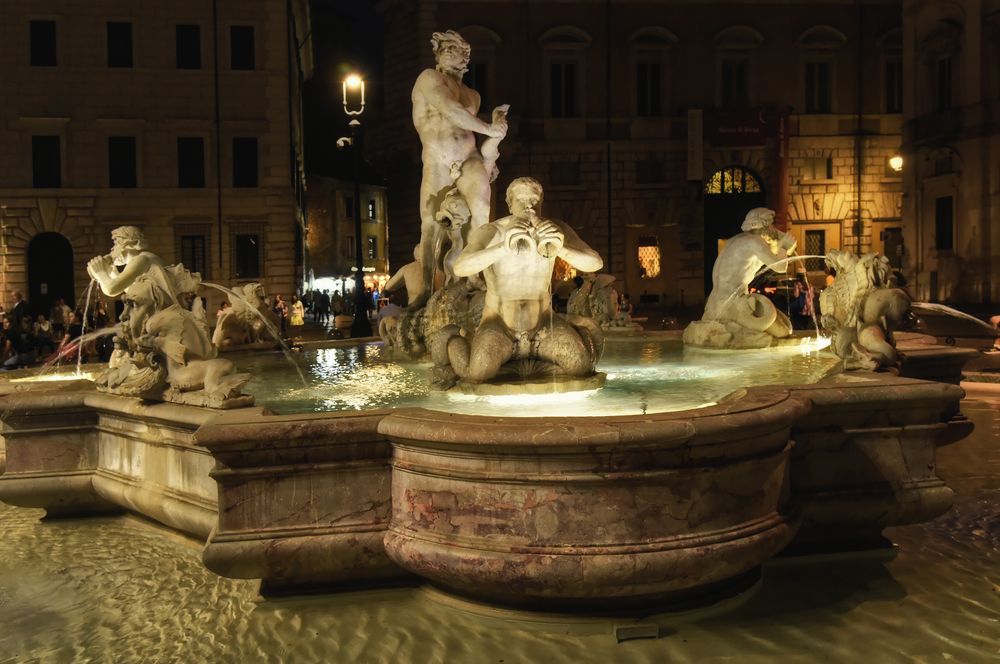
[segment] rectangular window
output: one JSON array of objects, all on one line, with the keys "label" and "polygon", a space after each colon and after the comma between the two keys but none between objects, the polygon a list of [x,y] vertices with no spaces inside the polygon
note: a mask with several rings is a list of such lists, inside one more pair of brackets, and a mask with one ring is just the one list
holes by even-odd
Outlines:
[{"label": "rectangular window", "polygon": [[32,136],[32,153],[33,187],[38,188],[56,188],[61,187],[61,169],[60,136]]},{"label": "rectangular window", "polygon": [[953,196],[937,197],[935,203],[935,246],[938,251],[952,250],[954,247],[954,215]]},{"label": "rectangular window", "polygon": [[129,68],[133,67],[132,23],[128,22],[107,22],[107,62],[109,68]]},{"label": "rectangular window", "polygon": [[231,70],[255,70],[255,38],[253,26],[230,26]]},{"label": "rectangular window", "polygon": [[205,187],[205,164],[204,141],[202,137],[178,137],[177,145],[178,187],[185,188],[200,188]]},{"label": "rectangular window", "polygon": [[833,174],[832,157],[807,157],[803,163],[803,180],[829,180],[833,178]]},{"label": "rectangular window", "polygon": [[952,60],[951,56],[938,59],[936,70],[936,95],[937,111],[946,111],[952,108]]},{"label": "rectangular window", "polygon": [[367,236],[367,259],[373,260],[377,258],[377,238],[373,236]]},{"label": "rectangular window", "polygon": [[113,188],[133,188],[137,186],[137,162],[136,139],[130,136],[113,136],[108,138],[108,168],[109,186]]},{"label": "rectangular window", "polygon": [[636,65],[636,112],[639,117],[658,117],[662,115],[661,64],[657,62],[641,62]]},{"label": "rectangular window", "polygon": [[201,69],[201,50],[200,29],[199,25],[183,24],[175,27],[176,44],[176,69],[195,70]]},{"label": "rectangular window", "polygon": [[234,235],[234,277],[238,279],[245,279],[258,278],[262,276],[262,264],[261,233],[247,233],[239,232]]},{"label": "rectangular window", "polygon": [[354,201],[353,197],[345,197],[344,202],[344,209],[345,219],[354,219]]},{"label": "rectangular window", "polygon": [[204,278],[209,278],[207,257],[208,253],[207,246],[208,241],[206,236],[202,234],[192,235],[185,234],[179,237],[181,263],[190,271],[199,273]]},{"label": "rectangular window", "polygon": [[650,279],[659,276],[660,272],[660,262],[661,254],[657,236],[641,236],[638,241],[637,254],[637,259],[639,266],[639,277],[645,279]]},{"label": "rectangular window", "polygon": [[806,97],[805,101],[806,113],[825,114],[832,112],[831,86],[831,64],[826,62],[807,63],[805,67],[805,85]]},{"label": "rectangular window", "polygon": [[343,247],[343,256],[346,258],[355,258],[355,247],[354,236],[346,236],[345,243]]},{"label": "rectangular window", "polygon": [[728,59],[721,62],[720,72],[721,78],[721,93],[720,97],[721,105],[724,110],[743,110],[749,105],[748,81],[747,82],[748,62],[744,59]]},{"label": "rectangular window", "polygon": [[468,87],[478,92],[480,96],[480,112],[488,112],[492,110],[487,89],[488,82],[487,65],[484,63],[469,63],[469,65],[464,80]]},{"label": "rectangular window", "polygon": [[820,256],[820,258],[810,258],[805,260],[805,267],[807,271],[824,271],[825,259],[821,257],[826,255],[825,240],[825,230],[807,230],[805,233],[805,255],[816,256]]},{"label": "rectangular window", "polygon": [[258,186],[258,142],[256,138],[250,137],[235,137],[233,141],[233,187],[240,188],[252,188]]},{"label": "rectangular window", "polygon": [[30,25],[30,66],[56,66],[57,62],[56,33],[56,22],[49,20],[31,20]]},{"label": "rectangular window", "polygon": [[376,202],[374,199],[370,199],[368,203],[368,214],[369,220],[373,222],[377,220],[377,215]]},{"label": "rectangular window", "polygon": [[885,109],[886,113],[902,113],[902,61],[898,59],[886,60],[885,67],[885,76],[884,80],[885,88]]},{"label": "rectangular window", "polygon": [[551,118],[571,118],[577,116],[576,103],[576,63],[552,63],[550,67],[550,100]]}]

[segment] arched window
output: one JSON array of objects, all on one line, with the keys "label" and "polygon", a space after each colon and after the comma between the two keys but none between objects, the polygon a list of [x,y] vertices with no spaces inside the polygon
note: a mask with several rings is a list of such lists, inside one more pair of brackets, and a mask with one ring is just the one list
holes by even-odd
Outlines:
[{"label": "arched window", "polygon": [[715,172],[706,184],[705,189],[705,194],[731,194],[758,193],[763,191],[760,182],[754,174],[749,171],[737,166],[730,166]]}]

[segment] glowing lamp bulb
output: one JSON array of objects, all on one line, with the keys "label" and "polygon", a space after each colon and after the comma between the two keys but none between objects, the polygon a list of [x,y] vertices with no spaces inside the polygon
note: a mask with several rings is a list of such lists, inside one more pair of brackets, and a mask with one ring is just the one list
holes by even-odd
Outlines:
[{"label": "glowing lamp bulb", "polygon": [[889,165],[892,170],[898,172],[902,170],[904,161],[902,156],[898,154],[894,154],[889,160]]},{"label": "glowing lamp bulb", "polygon": [[345,79],[345,83],[348,88],[352,90],[355,90],[359,88],[363,80],[356,74],[351,74]]}]

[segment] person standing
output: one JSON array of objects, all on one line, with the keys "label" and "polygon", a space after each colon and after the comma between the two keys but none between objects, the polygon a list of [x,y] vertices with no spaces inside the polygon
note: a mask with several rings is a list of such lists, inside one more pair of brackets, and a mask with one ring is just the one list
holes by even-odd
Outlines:
[{"label": "person standing", "polygon": [[290,310],[290,335],[294,337],[299,335],[304,324],[305,308],[303,303],[297,296],[293,295]]},{"label": "person standing", "polygon": [[11,292],[11,307],[5,313],[5,317],[11,321],[12,327],[15,331],[20,331],[22,322],[27,313],[27,306],[23,299],[20,291],[15,290]]},{"label": "person standing", "polygon": [[272,311],[278,319],[280,326],[280,334],[283,339],[286,335],[286,331],[288,315],[288,307],[280,294],[275,294],[274,303],[272,307]]}]

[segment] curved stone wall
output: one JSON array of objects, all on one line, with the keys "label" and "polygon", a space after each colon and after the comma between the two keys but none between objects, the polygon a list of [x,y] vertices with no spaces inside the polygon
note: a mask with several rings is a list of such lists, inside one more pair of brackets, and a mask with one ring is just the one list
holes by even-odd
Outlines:
[{"label": "curved stone wall", "polygon": [[395,412],[382,420],[378,430],[392,441],[392,518],[384,541],[388,555],[401,567],[462,593],[508,602],[582,603],[684,596],[738,578],[781,550],[794,536],[799,521],[789,499],[790,429],[809,409],[808,401],[791,396],[787,391],[758,390],[737,402],[700,410],[643,417],[611,418],[603,422],[585,418],[493,418],[450,415],[419,410]]}]

